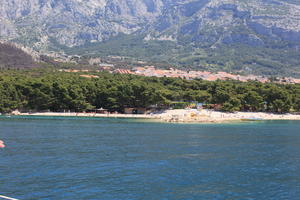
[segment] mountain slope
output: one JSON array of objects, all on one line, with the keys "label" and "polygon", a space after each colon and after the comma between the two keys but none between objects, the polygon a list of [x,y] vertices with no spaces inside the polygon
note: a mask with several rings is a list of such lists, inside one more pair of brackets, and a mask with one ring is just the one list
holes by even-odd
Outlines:
[{"label": "mountain slope", "polygon": [[12,68],[16,69],[25,68],[29,68],[36,67],[39,66],[35,64],[35,57],[34,59],[31,55],[14,45],[2,42],[0,42],[0,69]]},{"label": "mountain slope", "polygon": [[[0,0],[0,37],[22,43],[39,50],[59,50],[63,49],[68,52],[89,53],[101,55],[118,55],[136,57],[144,59],[155,59],[159,61],[164,61],[181,66],[189,66],[213,69],[223,69],[231,71],[245,71],[250,73],[279,74],[300,74],[300,62],[295,61],[295,56],[299,57],[300,40],[300,1],[294,0]],[[271,55],[282,55],[282,60]],[[245,53],[248,59],[241,58]],[[228,52],[221,53],[221,49]],[[83,45],[82,49],[76,48]],[[253,54],[252,59],[249,51]],[[121,42],[121,38],[126,39]]]}]

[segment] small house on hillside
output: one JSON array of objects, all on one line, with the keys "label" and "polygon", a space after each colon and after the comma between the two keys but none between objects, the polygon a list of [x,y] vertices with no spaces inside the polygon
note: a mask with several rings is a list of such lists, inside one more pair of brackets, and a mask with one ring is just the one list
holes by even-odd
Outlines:
[{"label": "small house on hillside", "polygon": [[221,105],[223,104],[205,104],[207,105],[202,106],[206,109],[221,110],[223,106]]}]

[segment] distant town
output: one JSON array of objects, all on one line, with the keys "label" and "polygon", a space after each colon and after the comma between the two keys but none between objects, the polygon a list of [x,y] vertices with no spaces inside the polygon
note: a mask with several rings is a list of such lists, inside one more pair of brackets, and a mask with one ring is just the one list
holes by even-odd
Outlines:
[{"label": "distant town", "polygon": [[[257,81],[263,83],[271,82],[275,82],[283,84],[300,84],[300,79],[289,77],[280,78],[278,77],[272,78],[263,76],[249,75],[241,75],[233,74],[225,72],[219,72],[215,73],[207,71],[193,71],[195,70],[187,71],[172,68],[168,69],[159,69],[154,66],[136,67],[129,69],[123,69],[119,68],[115,69],[112,64],[101,64],[101,70],[96,70],[96,72],[107,71],[111,73],[126,74],[130,74],[142,76],[153,77],[166,77],[181,78],[189,80],[200,79],[209,81],[224,80],[237,80],[242,82],[253,81]],[[59,71],[70,72],[91,72],[95,70],[62,69]],[[90,78],[99,78],[95,75],[82,74],[81,77]]]}]

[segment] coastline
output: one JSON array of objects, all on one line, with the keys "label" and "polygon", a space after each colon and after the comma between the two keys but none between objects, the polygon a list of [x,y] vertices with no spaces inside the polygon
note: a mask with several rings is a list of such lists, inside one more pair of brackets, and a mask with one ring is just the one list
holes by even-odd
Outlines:
[{"label": "coastline", "polygon": [[174,121],[183,122],[204,122],[219,123],[245,121],[253,121],[274,120],[300,120],[300,115],[290,114],[291,113],[285,114],[278,114],[262,112],[233,112],[235,113],[224,112],[209,110],[199,110],[192,109],[188,110],[169,110],[165,113],[161,114],[161,118],[164,120],[172,122]]},{"label": "coastline", "polygon": [[106,114],[86,113],[64,112],[66,113],[48,112],[24,113],[14,112],[13,111],[12,115],[21,116],[39,116],[62,117],[83,117],[116,118],[121,118],[144,119],[154,120],[159,122],[180,123],[229,123],[234,122],[253,121],[276,120],[300,120],[300,115],[292,114],[279,114],[260,112],[239,112],[229,113],[210,110],[183,109],[182,109],[177,110],[166,110],[162,112],[158,113],[144,114]]},{"label": "coastline", "polygon": [[24,113],[14,114],[17,116],[40,116],[59,117],[90,117],[109,118],[130,118],[147,119],[154,119],[153,115],[145,114],[104,114],[86,113],[67,112],[64,113],[56,112],[38,112],[34,113]]}]

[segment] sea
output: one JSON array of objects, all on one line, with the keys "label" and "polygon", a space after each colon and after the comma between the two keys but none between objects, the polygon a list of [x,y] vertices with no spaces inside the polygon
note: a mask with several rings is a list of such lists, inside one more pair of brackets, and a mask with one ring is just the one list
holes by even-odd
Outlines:
[{"label": "sea", "polygon": [[5,142],[6,148],[0,150],[0,195],[6,196],[22,200],[300,200],[300,121],[264,121],[229,124],[184,124],[160,123],[134,119],[102,118],[42,117],[13,117],[1,116],[0,121],[0,139]]}]

